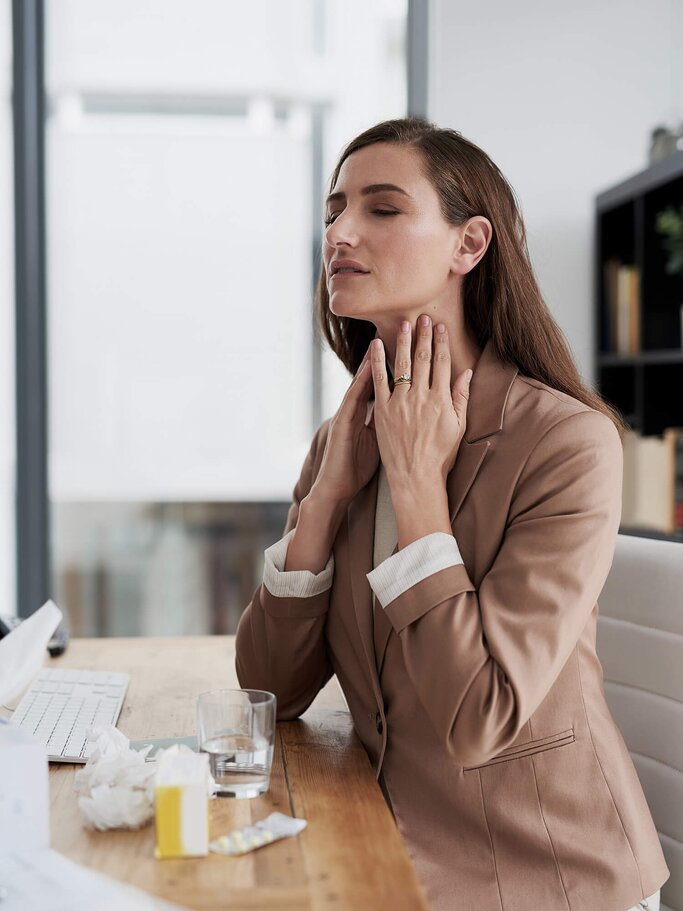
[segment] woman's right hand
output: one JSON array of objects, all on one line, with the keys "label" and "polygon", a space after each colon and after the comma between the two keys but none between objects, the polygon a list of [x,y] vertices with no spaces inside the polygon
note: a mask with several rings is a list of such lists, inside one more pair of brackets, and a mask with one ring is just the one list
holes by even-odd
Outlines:
[{"label": "woman's right hand", "polygon": [[379,452],[373,420],[366,427],[367,404],[373,389],[372,373],[370,366],[369,348],[336,413],[330,422],[325,449],[319,472],[309,495],[335,503],[350,502],[374,475],[379,464]]}]

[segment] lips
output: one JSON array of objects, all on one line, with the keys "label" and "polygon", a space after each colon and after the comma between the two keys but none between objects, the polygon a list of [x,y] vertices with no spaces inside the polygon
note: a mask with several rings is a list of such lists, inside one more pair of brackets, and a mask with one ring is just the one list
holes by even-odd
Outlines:
[{"label": "lips", "polygon": [[361,263],[355,261],[342,259],[334,261],[330,264],[330,277],[332,278],[338,275],[368,274],[368,272]]},{"label": "lips", "polygon": [[339,271],[331,275],[330,281],[339,281],[339,280],[355,278],[370,274],[366,272],[355,271],[349,272]]}]

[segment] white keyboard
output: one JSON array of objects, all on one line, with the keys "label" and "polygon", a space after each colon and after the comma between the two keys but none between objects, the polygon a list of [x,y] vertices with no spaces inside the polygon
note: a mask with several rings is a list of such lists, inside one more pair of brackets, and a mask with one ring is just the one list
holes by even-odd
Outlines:
[{"label": "white keyboard", "polygon": [[95,748],[94,742],[87,740],[87,731],[90,727],[117,723],[130,677],[125,673],[55,668],[45,668],[40,671],[21,700],[12,717],[12,722],[31,733],[46,745],[49,761],[62,762],[85,763]]}]

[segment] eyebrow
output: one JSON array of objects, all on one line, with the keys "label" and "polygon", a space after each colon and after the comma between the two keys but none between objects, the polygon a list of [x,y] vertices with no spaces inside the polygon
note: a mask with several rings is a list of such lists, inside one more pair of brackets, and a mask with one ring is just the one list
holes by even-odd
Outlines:
[{"label": "eyebrow", "polygon": [[[366,186],[361,190],[361,195],[365,196],[381,192],[397,192],[409,198],[413,197],[399,186],[389,183],[380,183]],[[331,194],[327,197],[326,204],[336,200],[341,200],[346,198],[346,194],[342,192],[336,192]]]}]

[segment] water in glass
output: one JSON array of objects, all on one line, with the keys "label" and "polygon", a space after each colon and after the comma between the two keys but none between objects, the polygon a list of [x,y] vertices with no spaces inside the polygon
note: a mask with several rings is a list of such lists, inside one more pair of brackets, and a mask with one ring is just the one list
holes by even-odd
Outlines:
[{"label": "water in glass", "polygon": [[204,740],[200,751],[208,753],[211,772],[216,782],[216,793],[219,795],[250,798],[265,793],[268,789],[273,748],[265,738],[239,733],[226,733]]}]

